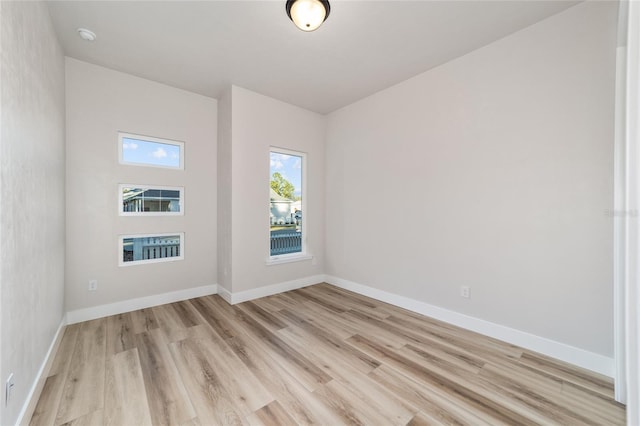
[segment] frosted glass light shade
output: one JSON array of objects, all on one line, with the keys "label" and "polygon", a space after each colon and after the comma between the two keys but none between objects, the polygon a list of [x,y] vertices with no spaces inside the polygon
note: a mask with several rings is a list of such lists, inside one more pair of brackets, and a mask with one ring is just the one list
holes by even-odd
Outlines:
[{"label": "frosted glass light shade", "polygon": [[296,26],[303,31],[314,31],[325,21],[329,14],[330,9],[329,2],[325,0],[288,0],[286,4],[287,13]]}]

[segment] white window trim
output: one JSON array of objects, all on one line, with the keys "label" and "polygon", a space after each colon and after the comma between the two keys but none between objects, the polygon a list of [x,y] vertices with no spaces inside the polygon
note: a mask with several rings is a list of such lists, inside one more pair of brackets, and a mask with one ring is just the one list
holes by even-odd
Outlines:
[{"label": "white window trim", "polygon": [[[123,132],[118,132],[118,149],[119,163],[123,165],[131,165],[141,167],[149,167],[173,170],[184,170],[184,142],[136,134]],[[125,161],[123,155],[123,138],[129,138],[144,141],[169,145],[178,146],[180,151],[180,163],[178,167],[151,164],[147,163],[141,163]]]},{"label": "white window trim", "polygon": [[301,253],[291,253],[289,254],[280,255],[272,256],[268,257],[266,261],[267,266],[282,264],[302,261],[311,260],[314,258],[311,254]]},{"label": "white window trim", "polygon": [[[163,233],[141,234],[136,234],[118,235],[118,266],[124,267],[147,264],[170,262],[184,260],[184,232],[175,232],[171,233]],[[134,261],[124,262],[123,258],[124,244],[124,239],[133,238],[162,237],[172,236],[176,235],[180,237],[180,255],[172,257],[149,259]]]},{"label": "white window trim", "polygon": [[[314,258],[308,251],[307,239],[308,219],[308,215],[307,202],[308,194],[306,194],[307,180],[307,153],[288,149],[271,146],[269,149],[269,155],[274,152],[275,153],[301,157],[302,159],[302,179],[301,186],[302,200],[301,207],[303,214],[302,226],[301,230],[302,234],[301,248],[301,252],[271,256],[270,251],[269,244],[266,244],[268,257],[266,259],[267,266],[310,260]],[[267,200],[270,200],[270,190],[268,185]],[[271,175],[271,171],[269,168],[268,181],[270,183]]]},{"label": "white window trim", "polygon": [[[118,208],[119,216],[142,216],[146,217],[153,216],[183,216],[185,207],[184,200],[184,187],[178,187],[157,185],[135,184],[120,184],[118,187]],[[160,190],[170,190],[179,191],[180,195],[179,197],[180,211],[178,212],[126,212],[122,210],[123,206],[123,188],[137,188],[147,190],[151,189]]]}]

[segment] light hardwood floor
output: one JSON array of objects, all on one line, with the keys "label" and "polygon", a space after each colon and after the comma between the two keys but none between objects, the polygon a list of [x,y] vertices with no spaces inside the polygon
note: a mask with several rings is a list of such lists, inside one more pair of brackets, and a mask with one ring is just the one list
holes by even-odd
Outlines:
[{"label": "light hardwood floor", "polygon": [[314,424],[417,425],[430,424],[509,425],[549,424],[578,425],[625,424],[625,407],[613,401],[613,385],[609,379],[526,350],[324,284],[231,306],[217,296],[208,296],[68,326],[30,423],[34,425],[212,425],[235,424],[264,425]]}]

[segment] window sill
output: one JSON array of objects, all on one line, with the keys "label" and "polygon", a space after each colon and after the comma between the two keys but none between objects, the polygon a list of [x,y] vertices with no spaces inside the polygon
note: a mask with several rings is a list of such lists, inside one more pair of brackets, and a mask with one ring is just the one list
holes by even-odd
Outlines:
[{"label": "window sill", "polygon": [[298,253],[294,254],[276,256],[272,256],[266,259],[266,265],[268,266],[287,263],[309,260],[313,259],[313,256],[309,254],[303,254]]},{"label": "window sill", "polygon": [[133,261],[126,261],[128,262],[120,261],[118,266],[123,267],[151,264],[164,263],[176,261],[180,261],[184,260],[184,256],[175,256],[173,257],[160,258],[152,259],[148,259]]}]

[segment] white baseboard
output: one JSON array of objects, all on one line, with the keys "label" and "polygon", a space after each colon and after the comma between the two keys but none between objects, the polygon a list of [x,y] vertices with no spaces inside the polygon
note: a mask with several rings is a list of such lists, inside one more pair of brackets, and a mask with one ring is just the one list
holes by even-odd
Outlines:
[{"label": "white baseboard", "polygon": [[63,317],[39,369],[22,408],[17,418],[16,425],[25,425],[29,423],[34,412],[41,393],[54,358],[63,335],[62,331],[65,329],[66,323],[65,318]]},{"label": "white baseboard", "polygon": [[316,284],[321,283],[325,281],[325,275],[316,275],[299,279],[256,288],[249,290],[234,293],[230,293],[225,289],[226,294],[220,291],[220,294],[229,304],[235,304],[276,294],[305,287]]},{"label": "white baseboard", "polygon": [[511,344],[549,356],[554,358],[610,377],[614,376],[615,367],[614,359],[542,337],[439,307],[423,302],[377,289],[333,276],[325,276],[325,281],[330,284],[378,300],[439,320],[504,341]]},{"label": "white baseboard", "polygon": [[219,285],[218,286],[218,295],[222,297],[227,303],[232,304],[233,294],[225,288]]},{"label": "white baseboard", "polygon": [[70,324],[197,297],[214,294],[218,294],[231,305],[305,287],[324,282],[418,313],[534,351],[610,377],[614,376],[614,359],[542,337],[423,302],[329,275],[316,275],[234,293],[216,284],[140,298],[67,312],[66,324]]},{"label": "white baseboard", "polygon": [[72,324],[118,314],[165,304],[213,294],[216,294],[218,290],[217,284],[209,285],[144,297],[133,299],[71,311],[67,312],[67,324]]}]

